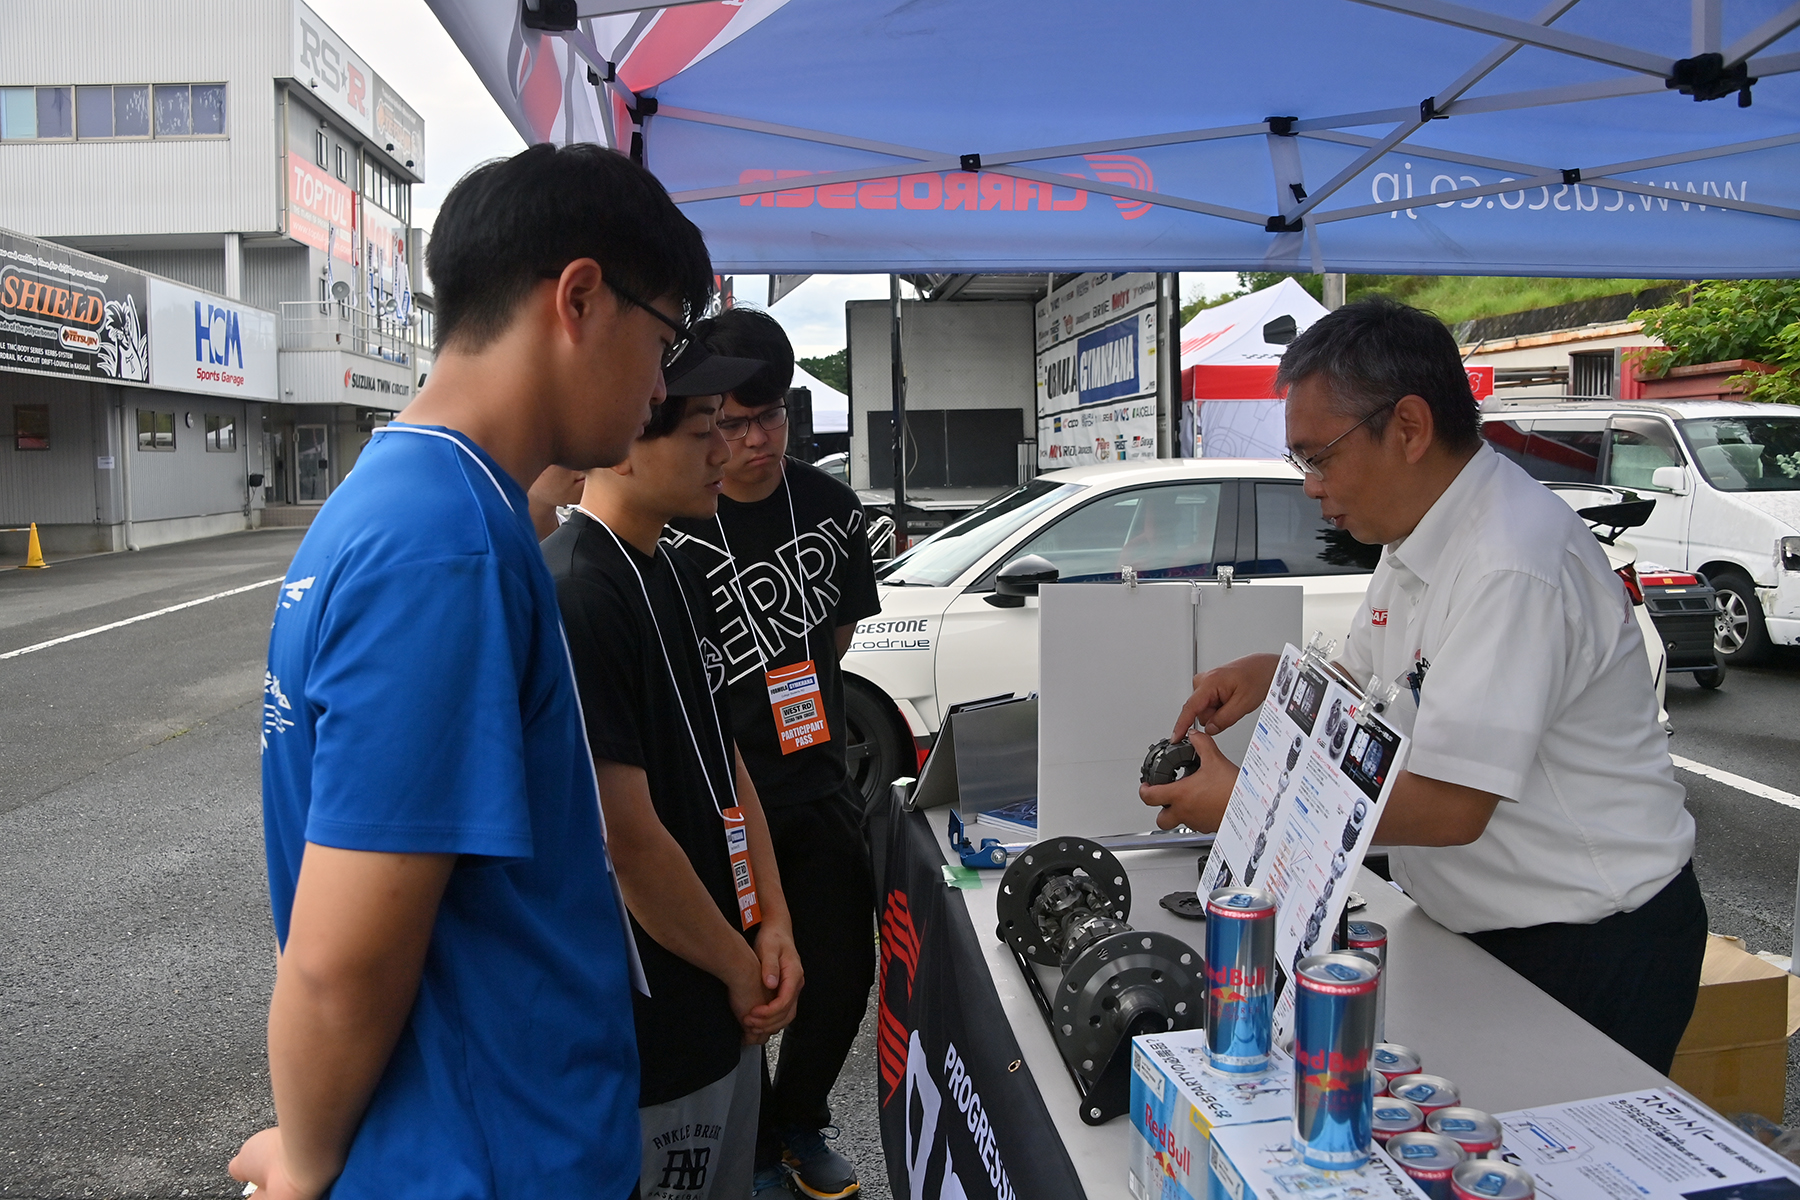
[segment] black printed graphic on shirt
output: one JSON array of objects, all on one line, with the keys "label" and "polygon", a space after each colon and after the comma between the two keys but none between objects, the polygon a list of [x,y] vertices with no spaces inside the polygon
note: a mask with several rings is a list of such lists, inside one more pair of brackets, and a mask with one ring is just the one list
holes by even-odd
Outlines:
[{"label": "black printed graphic on shirt", "polygon": [[[844,685],[835,642],[836,630],[880,611],[864,511],[854,491],[810,465],[788,460],[783,484],[763,500],[744,505],[722,497],[717,519],[676,521],[666,536],[702,574],[714,610],[711,623],[718,634],[738,744],[765,809],[807,802],[841,791],[848,776],[845,760]],[[822,713],[831,737],[783,756],[764,673],[812,660],[818,675]]]}]

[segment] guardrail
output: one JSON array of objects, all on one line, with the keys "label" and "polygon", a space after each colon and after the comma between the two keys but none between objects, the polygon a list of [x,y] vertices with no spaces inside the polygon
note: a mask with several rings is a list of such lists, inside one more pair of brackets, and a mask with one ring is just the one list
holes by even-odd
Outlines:
[{"label": "guardrail", "polygon": [[417,316],[403,324],[391,313],[378,313],[358,304],[327,300],[280,302],[280,350],[341,350],[404,365],[413,364],[422,352],[428,356],[430,349],[419,334]]}]

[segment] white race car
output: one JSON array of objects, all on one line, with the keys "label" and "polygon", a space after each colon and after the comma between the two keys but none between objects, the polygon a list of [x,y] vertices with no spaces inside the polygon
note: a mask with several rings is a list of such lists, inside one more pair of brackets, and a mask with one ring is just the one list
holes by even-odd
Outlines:
[{"label": "white race car", "polygon": [[1231,565],[1238,583],[1299,583],[1305,589],[1302,638],[1320,630],[1343,641],[1380,551],[1324,523],[1318,502],[1305,497],[1299,474],[1278,460],[1186,459],[1107,464],[1049,472],[991,501],[878,569],[882,613],[859,624],[844,663],[851,774],[868,799],[878,794],[894,776],[914,773],[950,705],[1007,693],[1027,695],[1038,687],[1038,599],[997,596],[993,582],[999,569],[1025,555],[1039,555],[1056,565],[1060,582],[1117,580],[1128,565],[1144,580],[1213,578],[1218,565]]},{"label": "white race car", "polygon": [[[1320,630],[1343,643],[1381,551],[1324,522],[1318,502],[1305,496],[1299,473],[1277,459],[1177,459],[1108,464],[1049,472],[993,500],[878,569],[882,613],[859,623],[845,659],[849,768],[866,801],[880,794],[894,777],[915,773],[951,705],[1008,693],[1027,696],[1039,686],[1038,600],[997,595],[994,580],[1001,568],[1028,554],[1054,563],[1060,582],[1117,581],[1126,565],[1145,580],[1213,578],[1219,565],[1232,565],[1238,583],[1298,583],[1304,588],[1302,639]],[[1643,608],[1637,608],[1660,704],[1664,683],[1664,648]],[[1623,577],[1636,553],[1623,541],[1608,552]],[[1162,732],[1148,730],[1146,745]]]}]

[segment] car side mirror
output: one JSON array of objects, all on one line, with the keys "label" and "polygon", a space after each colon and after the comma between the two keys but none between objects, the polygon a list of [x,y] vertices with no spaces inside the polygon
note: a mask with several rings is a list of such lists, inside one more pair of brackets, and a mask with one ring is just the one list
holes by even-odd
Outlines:
[{"label": "car side mirror", "polygon": [[1651,478],[1651,488],[1679,495],[1685,494],[1687,481],[1684,468],[1677,466],[1667,466],[1654,469]]},{"label": "car side mirror", "polygon": [[1027,555],[1008,563],[996,575],[995,592],[986,599],[992,606],[1014,608],[1023,606],[1025,597],[1038,595],[1040,585],[1056,582],[1060,574],[1055,564],[1038,555]]}]

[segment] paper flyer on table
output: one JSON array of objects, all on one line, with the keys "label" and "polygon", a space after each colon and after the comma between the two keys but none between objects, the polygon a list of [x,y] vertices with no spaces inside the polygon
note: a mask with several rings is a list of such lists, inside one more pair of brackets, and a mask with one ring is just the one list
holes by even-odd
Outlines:
[{"label": "paper flyer on table", "polygon": [[1557,1200],[1797,1200],[1800,1196],[1800,1168],[1763,1147],[1712,1110],[1671,1089],[1657,1088],[1497,1115],[1505,1131],[1504,1156],[1533,1174],[1539,1196]]},{"label": "paper flyer on table", "polygon": [[1277,899],[1276,956],[1285,978],[1275,1013],[1276,1036],[1286,1041],[1294,1001],[1285,980],[1300,959],[1327,950],[1350,889],[1346,879],[1362,861],[1407,750],[1408,740],[1375,717],[1359,722],[1363,699],[1290,644],[1283,650],[1198,890],[1202,898],[1215,888],[1235,885],[1267,888]]}]

